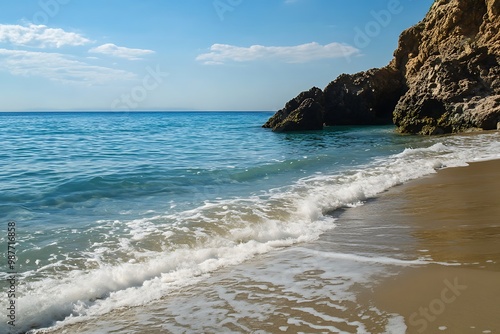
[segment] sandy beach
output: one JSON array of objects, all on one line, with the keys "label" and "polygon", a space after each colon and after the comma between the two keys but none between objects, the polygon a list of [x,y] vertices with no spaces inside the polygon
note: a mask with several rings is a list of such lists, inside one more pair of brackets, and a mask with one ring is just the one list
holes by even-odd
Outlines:
[{"label": "sandy beach", "polygon": [[440,171],[435,175],[394,188],[378,200],[391,213],[390,218],[396,223],[410,228],[412,236],[418,241],[418,251],[437,261],[455,265],[430,265],[403,270],[401,273],[386,280],[364,296],[378,308],[404,316],[408,328],[406,333],[500,333],[500,160],[483,162],[473,163],[469,167],[445,169]]},{"label": "sandy beach", "polygon": [[500,234],[499,179],[500,161],[487,161],[456,168],[444,169],[433,175],[395,187],[362,205],[333,212],[337,226],[314,241],[281,249],[255,258],[237,266],[225,268],[200,278],[196,284],[184,287],[152,303],[136,307],[119,309],[103,316],[60,328],[49,333],[94,333],[110,327],[110,332],[161,333],[396,333],[500,333]]}]

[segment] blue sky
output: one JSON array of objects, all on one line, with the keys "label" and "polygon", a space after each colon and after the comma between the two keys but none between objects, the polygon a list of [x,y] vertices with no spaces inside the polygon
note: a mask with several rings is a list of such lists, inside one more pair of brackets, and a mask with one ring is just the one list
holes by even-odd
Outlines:
[{"label": "blue sky", "polygon": [[1,1],[0,10],[0,111],[46,110],[277,110],[298,93],[313,86],[323,88],[341,73],[352,73],[386,65],[390,61],[401,31],[420,21],[431,6],[431,0],[126,0],[26,0],[22,1]]}]

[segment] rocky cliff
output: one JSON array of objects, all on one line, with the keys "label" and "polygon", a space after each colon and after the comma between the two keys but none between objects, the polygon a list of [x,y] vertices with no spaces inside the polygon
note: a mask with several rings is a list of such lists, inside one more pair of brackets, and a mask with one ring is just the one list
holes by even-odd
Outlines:
[{"label": "rocky cliff", "polygon": [[[350,75],[343,74],[333,81],[323,90],[315,88],[300,94],[290,101],[263,126],[282,131],[317,129],[323,125],[362,124],[381,124],[394,122],[401,133],[436,134],[458,132],[476,128],[485,129],[495,129],[500,118],[500,0],[436,0],[425,18],[418,24],[402,33],[392,61],[386,67]],[[304,107],[302,102],[312,98]]]}]

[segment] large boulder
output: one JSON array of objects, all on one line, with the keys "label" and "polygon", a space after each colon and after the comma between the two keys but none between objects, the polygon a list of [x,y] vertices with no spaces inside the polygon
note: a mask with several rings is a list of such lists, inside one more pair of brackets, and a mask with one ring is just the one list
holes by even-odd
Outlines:
[{"label": "large boulder", "polygon": [[273,131],[279,132],[313,130],[319,130],[323,129],[323,108],[320,103],[319,103],[312,98],[306,98],[303,102],[284,119],[273,127]]},{"label": "large boulder", "polygon": [[[307,99],[311,98],[322,106],[324,102],[322,90],[316,87],[314,87],[309,90],[302,92],[296,97],[292,99],[285,104],[284,108],[275,113],[263,126],[265,128],[270,128],[272,129],[283,123],[285,119],[303,103]],[[320,123],[323,124],[323,122]]]}]

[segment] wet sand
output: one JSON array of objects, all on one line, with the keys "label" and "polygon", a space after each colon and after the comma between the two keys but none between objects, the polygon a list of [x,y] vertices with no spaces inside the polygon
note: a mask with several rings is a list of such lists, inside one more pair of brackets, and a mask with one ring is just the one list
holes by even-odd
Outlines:
[{"label": "wet sand", "polygon": [[437,174],[393,189],[379,199],[386,212],[392,212],[386,216],[396,224],[409,227],[417,244],[418,252],[437,261],[455,265],[445,265],[433,264],[405,269],[395,276],[388,278],[369,291],[362,294],[360,298],[382,310],[402,315],[408,328],[406,333],[500,333],[500,160],[474,163],[467,167],[440,170]]}]

